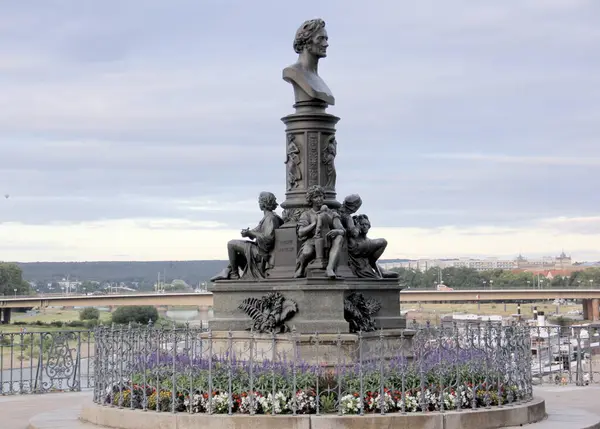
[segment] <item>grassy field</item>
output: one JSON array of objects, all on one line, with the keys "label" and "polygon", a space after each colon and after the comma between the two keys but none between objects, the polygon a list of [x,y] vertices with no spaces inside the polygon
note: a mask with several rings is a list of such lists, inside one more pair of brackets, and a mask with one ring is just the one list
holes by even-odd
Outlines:
[{"label": "grassy field", "polygon": [[[29,323],[34,323],[38,321],[45,323],[56,321],[66,322],[79,320],[79,310],[69,310],[58,308],[48,308],[41,311],[35,315],[28,315],[24,313],[13,313],[12,321],[17,321]],[[100,311],[100,320],[106,323],[110,321],[111,316],[109,312],[105,311]]]}]

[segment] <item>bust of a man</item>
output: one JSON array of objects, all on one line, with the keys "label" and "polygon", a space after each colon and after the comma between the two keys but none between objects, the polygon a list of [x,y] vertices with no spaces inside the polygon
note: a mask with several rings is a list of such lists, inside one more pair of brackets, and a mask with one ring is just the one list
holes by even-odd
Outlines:
[{"label": "bust of a man", "polygon": [[299,54],[298,61],[292,65],[283,69],[283,79],[293,85],[296,102],[317,100],[331,105],[335,105],[335,100],[330,90],[327,85],[318,74],[318,62],[320,58],[326,57],[326,51],[328,46],[328,36],[325,27],[325,22],[321,19],[312,19],[304,22],[297,31],[293,44],[295,52]]}]

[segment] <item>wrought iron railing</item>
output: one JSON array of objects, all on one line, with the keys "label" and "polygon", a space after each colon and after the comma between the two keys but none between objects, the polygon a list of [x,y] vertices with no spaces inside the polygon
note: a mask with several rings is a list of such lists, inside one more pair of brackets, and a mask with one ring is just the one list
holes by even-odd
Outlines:
[{"label": "wrought iron railing", "polygon": [[505,405],[532,399],[530,333],[527,327],[514,325],[505,327],[483,323],[461,327],[421,327],[392,335],[383,331],[357,335],[331,334],[300,335],[294,332],[286,335],[212,332],[190,327],[157,328],[151,327],[99,328],[96,333],[94,401],[111,406],[160,412],[278,414],[334,413],[351,414],[457,410]]},{"label": "wrought iron railing", "polygon": [[56,330],[44,332],[28,332],[27,327],[23,327],[19,333],[0,333],[0,394],[4,395],[17,394],[44,393],[62,391],[76,391],[93,387],[94,377],[94,337],[92,331]]},{"label": "wrought iron railing", "polygon": [[[175,354],[177,371],[185,370],[191,385],[181,387],[181,377],[176,379],[176,392],[184,393],[200,389],[196,379],[190,377],[199,374],[212,379],[218,365],[221,378],[228,361],[224,358],[223,347],[228,347],[227,341],[219,340],[219,349],[215,348],[218,341],[204,329],[191,327],[170,329],[151,327],[99,327],[99,353],[95,355],[96,345],[93,331],[58,330],[43,332],[27,332],[28,327],[23,327],[23,331],[15,333],[0,333],[0,395],[75,391],[94,388],[96,379],[95,397],[98,402],[106,401],[107,389],[119,380],[126,381],[117,389],[119,393],[130,388],[129,380],[160,390],[169,390],[161,371],[165,370],[165,362]],[[404,335],[391,342],[382,342],[388,350],[382,354],[385,372],[390,370],[390,357],[395,355],[397,362],[405,360],[414,368],[423,358],[424,344],[429,344],[429,356],[437,355],[442,361],[454,362],[467,353],[483,353],[490,362],[499,346],[492,344],[493,332],[502,332],[505,338],[514,338],[522,371],[528,370],[533,384],[584,385],[600,383],[600,332],[592,328],[548,326],[522,327],[522,333],[505,335],[514,327],[497,328],[479,322],[469,325],[450,323],[440,328],[424,325],[419,327],[413,326],[416,336]],[[250,340],[245,342],[243,353],[237,353],[233,362],[245,361],[246,369],[254,368],[250,362],[268,367],[270,360],[276,363],[286,359],[290,363],[292,354],[272,356],[273,347],[265,345],[265,336],[249,334]],[[316,356],[332,352],[335,357],[333,364],[320,370],[336,373],[337,360],[337,338],[333,338],[333,349],[331,349],[331,336],[313,335],[310,346]],[[365,385],[367,367],[372,376],[373,358],[363,354],[363,369],[355,363],[347,362],[346,354],[341,356],[342,369],[353,368],[359,372],[363,370],[363,395],[370,390]],[[391,389],[393,395],[405,390],[414,381],[413,372],[404,374],[404,386],[402,375],[388,387],[383,383],[385,389]],[[288,334],[288,351],[305,347],[303,336]],[[264,374],[248,373],[246,390],[256,390],[256,381],[259,376],[264,390]],[[145,395],[140,391],[140,403],[133,402],[134,407],[157,408],[150,398],[152,391]],[[320,384],[319,393],[326,393],[325,401],[340,393],[337,389]],[[453,388],[459,380],[453,379],[442,387],[444,393]],[[232,336],[231,347],[237,352],[242,341]],[[296,369],[315,368],[308,363],[300,361]],[[399,404],[409,410],[410,394]],[[371,353],[381,347],[370,338]],[[499,363],[507,362],[506,350],[503,355],[498,355]],[[171,340],[174,335],[180,340],[175,348]],[[476,336],[476,332],[488,332],[488,344],[485,335]],[[113,391],[113,400],[124,401]],[[276,341],[281,349],[283,341],[278,335]],[[340,349],[348,351],[346,345],[340,340]],[[208,362],[212,362],[210,374],[206,374]],[[437,368],[438,374],[446,374],[448,370]],[[359,342],[367,344],[366,333]],[[213,347],[213,358],[209,360],[209,350]],[[500,348],[511,343],[501,340]],[[185,367],[181,360],[186,358],[190,359]],[[303,385],[297,376],[296,387]],[[141,379],[135,375],[141,367]],[[355,344],[355,351],[364,349]],[[123,356],[121,360],[114,360],[117,355]],[[238,387],[232,386],[234,395]],[[106,356],[112,350],[114,356]],[[254,386],[250,389],[250,377]],[[267,360],[264,356],[271,351]],[[447,342],[454,334],[454,340]],[[95,374],[96,367],[101,369]]]},{"label": "wrought iron railing", "polygon": [[591,327],[581,326],[572,327],[566,326],[547,326],[530,326],[531,346],[531,363],[533,382],[537,384],[575,384],[580,386],[600,383],[600,330]]}]

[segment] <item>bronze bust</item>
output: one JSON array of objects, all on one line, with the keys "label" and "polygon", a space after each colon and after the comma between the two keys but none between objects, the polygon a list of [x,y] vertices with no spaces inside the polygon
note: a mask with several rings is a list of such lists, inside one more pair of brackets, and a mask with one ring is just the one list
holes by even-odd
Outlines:
[{"label": "bronze bust", "polygon": [[311,101],[315,100],[323,102],[329,105],[335,105],[335,100],[328,86],[318,74],[318,62],[320,58],[326,57],[326,52],[328,45],[328,36],[325,27],[325,22],[321,19],[312,19],[304,22],[297,31],[293,44],[295,52],[299,54],[298,61],[283,70],[283,79],[293,85],[294,89],[296,103],[306,101]]}]

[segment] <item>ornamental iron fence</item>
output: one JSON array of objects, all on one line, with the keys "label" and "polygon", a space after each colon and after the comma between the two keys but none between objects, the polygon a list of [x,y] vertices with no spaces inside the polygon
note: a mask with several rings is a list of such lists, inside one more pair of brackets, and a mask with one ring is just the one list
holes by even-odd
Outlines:
[{"label": "ornamental iron fence", "polygon": [[[112,394],[112,401],[123,401],[131,407],[127,399],[119,399],[121,393],[135,386],[148,386],[149,391],[135,393],[142,399],[133,401],[133,406],[156,410],[155,401],[149,398],[155,390],[163,393],[163,409],[165,392],[172,392],[170,385],[176,386],[176,403],[180,402],[177,392],[185,395],[208,387],[206,379],[216,380],[210,390],[229,394],[229,356],[225,353],[231,347],[232,395],[250,393],[253,403],[264,402],[273,391],[267,383],[266,372],[275,374],[276,387],[283,383],[280,371],[292,377],[285,384],[287,391],[294,388],[293,372],[296,371],[296,388],[306,390],[306,380],[319,381],[319,412],[330,410],[332,402],[354,385],[346,380],[351,369],[358,375],[357,393],[379,396],[380,386],[372,384],[379,380],[391,380],[391,384],[381,383],[391,397],[400,395],[400,408],[411,409],[412,398],[406,391],[420,392],[420,362],[431,362],[437,355],[438,365],[422,374],[435,380],[449,374],[451,365],[457,371],[454,379],[441,378],[441,393],[456,392],[457,382],[465,382],[465,376],[454,366],[459,358],[481,365],[487,362],[490,369],[509,364],[509,359],[519,359],[521,376],[533,384],[584,385],[600,383],[600,331],[591,327],[527,326],[500,327],[477,322],[472,324],[450,323],[438,328],[430,325],[411,326],[414,336],[406,334],[394,340],[366,338],[366,334],[350,348],[363,353],[350,353],[344,336],[311,335],[308,345],[301,335],[274,336],[247,333],[247,338],[242,340],[233,335],[218,340],[205,329],[185,327],[168,328],[148,327],[102,327],[97,330],[101,342],[96,344],[94,331],[55,330],[44,332],[27,332],[27,327],[16,333],[0,333],[0,395],[33,394],[92,389],[97,402],[107,402],[108,389],[119,380],[124,382]],[[164,376],[168,359],[171,364],[175,354],[175,384],[171,376],[169,384]],[[313,361],[299,359],[292,363],[293,350],[305,356],[307,348],[312,351]],[[329,365],[314,365],[319,355],[329,358]],[[346,384],[332,385],[338,373]],[[383,379],[373,371],[383,363]],[[424,392],[432,382],[427,377]],[[380,351],[381,362],[373,358]],[[217,412],[211,399],[211,412]],[[255,404],[253,412],[262,412]],[[178,340],[175,348],[172,341],[174,337]],[[355,362],[349,362],[349,356],[354,356]],[[419,380],[418,389],[414,387],[415,380]],[[239,375],[245,367],[247,375]],[[286,354],[278,353],[280,349],[287,350]],[[496,355],[496,349],[503,349],[500,354]],[[368,343],[370,348],[358,347]],[[340,367],[337,353],[340,348]],[[182,387],[182,380],[190,383]]]},{"label": "ornamental iron fence", "polygon": [[22,328],[20,332],[12,333],[0,333],[0,395],[25,394],[36,394],[61,391],[79,391],[86,388],[92,388],[94,381],[93,360],[95,349],[92,331],[55,330],[44,332],[28,332],[26,328]]},{"label": "ornamental iron fence", "polygon": [[531,345],[529,328],[520,325],[504,326],[482,323],[464,326],[438,327],[425,326],[409,330],[392,339],[386,331],[364,334],[326,334],[300,335],[295,332],[283,335],[248,333],[217,333],[189,327],[157,328],[153,327],[101,328],[96,330],[94,402],[110,406],[159,412],[277,414],[354,414],[458,410],[508,405],[532,399]]},{"label": "ornamental iron fence", "polygon": [[530,326],[531,348],[531,361],[532,375],[534,384],[555,384],[559,385],[574,384],[582,386],[600,382],[600,329],[582,326],[571,327],[551,326]]}]

